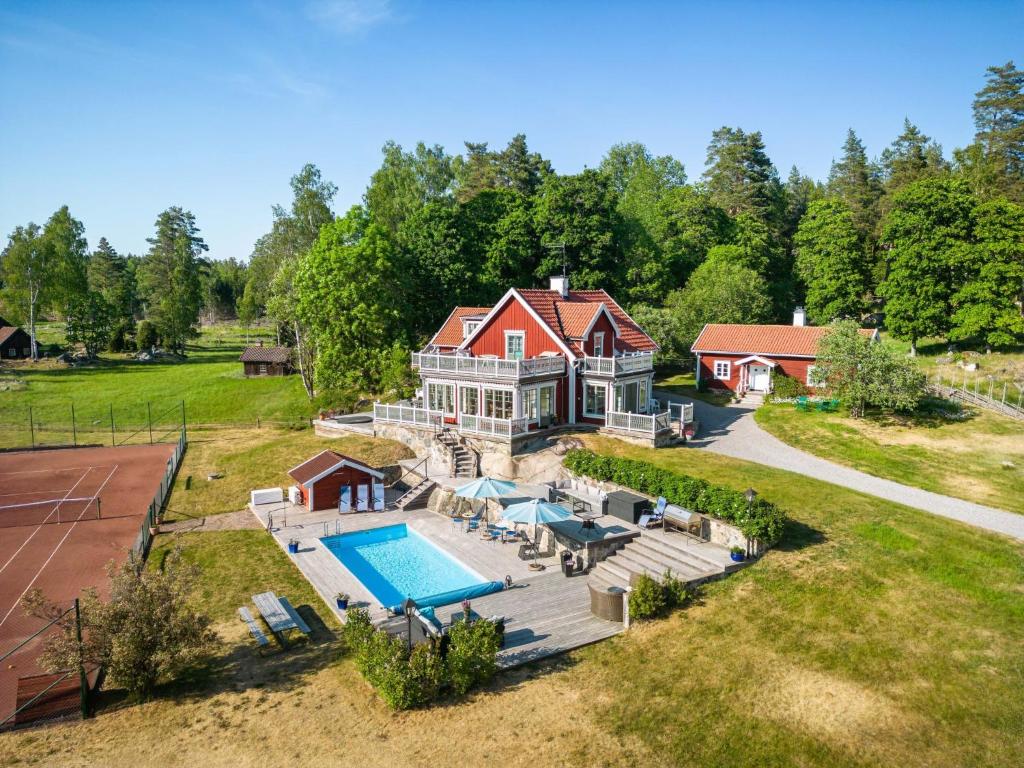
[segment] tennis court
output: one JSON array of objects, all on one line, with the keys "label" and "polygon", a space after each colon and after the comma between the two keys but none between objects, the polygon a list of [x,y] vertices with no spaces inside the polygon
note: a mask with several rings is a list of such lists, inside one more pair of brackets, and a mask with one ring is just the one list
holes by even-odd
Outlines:
[{"label": "tennis court", "polygon": [[[19,602],[31,589],[40,589],[50,600],[69,605],[84,587],[96,586],[103,595],[107,582],[105,567],[110,560],[124,561],[136,540],[151,503],[165,478],[176,447],[172,444],[0,453],[0,657],[9,652],[44,626],[45,622],[26,617]],[[0,721],[15,710],[20,679],[42,673],[36,663],[40,643],[37,639],[4,660],[0,672]]]}]

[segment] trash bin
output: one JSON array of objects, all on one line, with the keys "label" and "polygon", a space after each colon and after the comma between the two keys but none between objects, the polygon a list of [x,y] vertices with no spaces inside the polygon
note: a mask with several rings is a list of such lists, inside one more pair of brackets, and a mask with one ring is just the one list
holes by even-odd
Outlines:
[{"label": "trash bin", "polygon": [[568,551],[564,551],[561,556],[562,564],[562,568],[565,576],[568,577],[572,576],[575,568],[575,558],[572,552]]}]

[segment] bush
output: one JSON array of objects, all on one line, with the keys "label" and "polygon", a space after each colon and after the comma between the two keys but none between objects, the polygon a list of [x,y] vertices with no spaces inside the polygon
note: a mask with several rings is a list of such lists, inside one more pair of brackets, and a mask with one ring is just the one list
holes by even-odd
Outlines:
[{"label": "bush", "polygon": [[118,323],[114,328],[110,338],[109,347],[109,351],[114,352],[123,352],[135,350],[135,342],[133,337],[135,332],[135,324],[129,320],[125,320]]},{"label": "bush", "polygon": [[809,388],[800,380],[784,375],[778,375],[773,377],[771,399],[782,399],[793,398],[809,394]]},{"label": "bush", "polygon": [[609,481],[651,496],[664,496],[669,502],[734,525],[748,538],[757,540],[769,547],[781,538],[785,522],[785,514],[777,506],[759,497],[750,505],[742,492],[711,484],[701,479],[658,467],[649,462],[599,455],[584,449],[568,451],[564,461],[565,467],[574,473],[602,481]]},{"label": "bush", "polygon": [[670,569],[665,571],[661,583],[665,597],[668,609],[678,608],[685,605],[689,598],[689,594],[686,589],[685,582],[674,575]]},{"label": "bush", "polygon": [[631,620],[642,620],[654,618],[662,614],[668,608],[664,590],[661,584],[652,577],[646,574],[642,574],[635,581],[629,594],[629,615]]},{"label": "bush", "polygon": [[156,345],[158,341],[158,336],[156,326],[148,320],[141,320],[136,327],[136,347],[141,351],[150,349]]},{"label": "bush", "polygon": [[314,406],[318,412],[325,412],[346,414],[352,412],[361,398],[360,392],[355,388],[343,389],[330,389],[318,391],[314,400]]},{"label": "bush", "polygon": [[486,683],[492,679],[497,669],[496,656],[500,643],[495,623],[484,620],[469,623],[464,621],[455,623],[450,630],[450,645],[446,659],[450,684],[455,692],[461,695],[476,685]]}]

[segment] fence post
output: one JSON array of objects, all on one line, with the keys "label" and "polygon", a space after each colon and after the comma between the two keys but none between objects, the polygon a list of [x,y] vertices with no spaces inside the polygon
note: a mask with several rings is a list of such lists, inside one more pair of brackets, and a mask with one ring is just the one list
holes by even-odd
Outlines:
[{"label": "fence post", "polygon": [[185,409],[185,404],[183,399],[181,402],[182,426],[182,435],[187,437],[187,431]]},{"label": "fence post", "polygon": [[147,406],[148,422],[150,443],[152,446],[153,442],[152,416],[151,411],[151,403],[147,400]]},{"label": "fence post", "polygon": [[83,651],[83,638],[80,612],[79,599],[75,597],[74,604],[76,631],[76,638],[78,647],[78,651],[80,686],[80,694],[81,714],[83,719],[88,718],[88,681],[84,666]]},{"label": "fence post", "polygon": [[1008,384],[1009,383],[1005,382],[1004,383],[1002,398],[1002,402],[1005,406],[1006,400],[1007,388]]},{"label": "fence post", "polygon": [[73,438],[73,445],[77,448],[77,436],[76,419],[75,408],[72,400],[71,407],[72,424]]},{"label": "fence post", "polygon": [[35,446],[34,435],[34,424],[32,408],[31,406],[28,406],[28,411],[30,427],[30,437],[31,447],[33,450]]},{"label": "fence post", "polygon": [[109,407],[112,441],[112,446],[116,445],[115,423],[114,420],[113,407],[112,402]]}]

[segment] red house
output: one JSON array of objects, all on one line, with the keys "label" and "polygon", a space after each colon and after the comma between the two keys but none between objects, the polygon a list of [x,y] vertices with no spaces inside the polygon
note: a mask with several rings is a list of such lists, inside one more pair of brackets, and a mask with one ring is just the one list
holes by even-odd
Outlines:
[{"label": "red house", "polygon": [[[774,377],[780,375],[791,377],[813,388],[815,384],[814,371],[820,340],[829,332],[830,328],[805,326],[803,310],[799,307],[794,314],[794,325],[706,324],[691,348],[697,357],[696,374],[698,386],[703,382],[708,388],[727,390],[741,394],[748,391],[761,392],[772,392]],[[877,330],[861,328],[860,333],[873,340],[877,339]]]},{"label": "red house", "polygon": [[334,451],[325,450],[288,471],[289,476],[296,481],[301,497],[301,503],[311,511],[337,508],[340,512],[378,510],[384,510],[384,498],[383,473]]},{"label": "red house", "polygon": [[418,369],[422,382],[422,404],[411,406],[377,404],[374,421],[415,425],[444,425],[463,434],[509,439],[554,425],[585,423],[623,428],[649,419],[654,430],[652,394],[653,354],[659,347],[605,290],[570,290],[567,276],[552,278],[550,289],[511,289],[492,307],[456,307],[424,349],[413,355],[412,366]]}]

